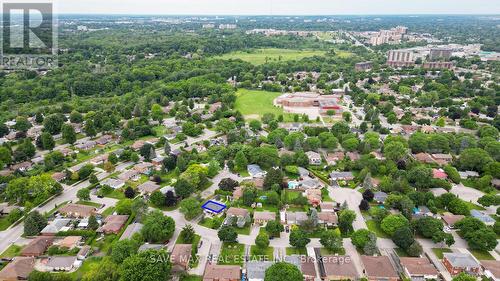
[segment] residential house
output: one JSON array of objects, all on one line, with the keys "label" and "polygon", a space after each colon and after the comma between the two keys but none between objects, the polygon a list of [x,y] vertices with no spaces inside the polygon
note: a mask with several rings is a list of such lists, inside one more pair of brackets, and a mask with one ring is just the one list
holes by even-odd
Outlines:
[{"label": "residential house", "polygon": [[105,163],[108,159],[109,154],[104,154],[100,155],[91,159],[89,162],[91,164],[95,166],[100,165]]},{"label": "residential house", "polygon": [[437,270],[431,262],[427,258],[423,257],[400,257],[400,263],[403,268],[405,275],[413,281],[429,280],[430,279],[438,280],[439,274]]},{"label": "residential house", "polygon": [[297,167],[298,171],[300,177],[303,178],[309,177],[310,173],[308,170],[302,167]]},{"label": "residential house", "polygon": [[203,277],[203,281],[241,281],[241,271],[240,266],[232,265],[224,265],[206,264],[205,271]]},{"label": "residential house", "polygon": [[72,219],[65,219],[57,218],[45,226],[45,227],[40,233],[41,235],[46,236],[52,236],[57,234],[57,233],[66,229],[68,229],[68,225],[70,224],[71,220]]},{"label": "residential house", "polygon": [[306,189],[305,192],[305,196],[310,204],[315,207],[320,205],[319,204],[322,202],[322,194],[320,189]]},{"label": "residential house", "polygon": [[77,254],[77,259],[80,260],[85,260],[90,253],[92,248],[88,245],[84,245]]},{"label": "residential house", "polygon": [[321,155],[318,153],[313,151],[309,151],[305,153],[309,160],[309,164],[312,165],[320,165],[321,163]]},{"label": "residential house", "polygon": [[119,189],[125,186],[125,181],[120,179],[118,179],[108,178],[101,182],[101,185],[104,186],[108,186],[114,189]]},{"label": "residential house", "polygon": [[133,181],[137,181],[139,178],[140,173],[137,171],[133,169],[131,170],[127,170],[123,172],[119,175],[118,176],[119,179],[123,181],[127,181],[131,180]]},{"label": "residential house", "polygon": [[339,152],[327,153],[325,157],[325,159],[328,165],[334,165],[338,162],[343,160],[345,157],[345,156],[344,152],[340,151]]},{"label": "residential house", "polygon": [[421,153],[415,154],[414,157],[417,161],[424,163],[431,164],[435,163],[434,159],[432,158],[430,154],[422,152]]},{"label": "residential house", "polygon": [[315,265],[316,263],[314,258],[305,257],[300,259],[300,269],[304,277],[304,281],[313,281],[315,280],[317,276],[316,267]]},{"label": "residential house", "polygon": [[466,217],[463,215],[457,215],[447,212],[445,212],[441,217],[441,218],[446,224],[446,225],[452,229],[454,228],[455,223],[461,220]]},{"label": "residential house", "polygon": [[231,207],[227,210],[226,214],[226,218],[224,222],[225,225],[228,225],[235,222],[238,227],[243,228],[247,222],[248,223],[251,220],[249,211],[247,209],[232,207]]},{"label": "residential house", "polygon": [[351,161],[356,161],[360,159],[360,154],[356,152],[347,152],[346,155]]},{"label": "residential house", "polygon": [[5,266],[0,272],[0,281],[7,281],[28,280],[30,273],[34,270],[35,264],[35,257],[15,257],[12,261]]},{"label": "residential house", "polygon": [[75,145],[75,148],[79,149],[84,151],[89,150],[95,147],[98,144],[94,141],[85,141],[81,143]]},{"label": "residential house", "polygon": [[324,202],[319,205],[322,212],[335,212],[335,204],[332,202]]},{"label": "residential house", "polygon": [[165,246],[166,245],[160,244],[155,244],[145,243],[139,247],[138,252],[143,252],[149,250],[162,250]]},{"label": "residential house", "polygon": [[159,167],[161,167],[163,164],[163,160],[164,162],[165,157],[161,156],[157,156],[157,157],[151,160],[151,162],[154,166]]},{"label": "residential house", "polygon": [[451,155],[449,154],[432,154],[432,157],[435,161],[437,163],[440,165],[445,165],[450,163],[453,159]]},{"label": "residential house", "polygon": [[333,172],[331,173],[330,174],[330,178],[332,182],[332,183],[340,180],[343,181],[349,181],[354,179],[354,176],[352,172]]},{"label": "residential house", "polygon": [[102,136],[96,140],[96,143],[99,145],[103,146],[109,143],[113,140],[113,136],[111,135],[104,135]]},{"label": "residential house", "polygon": [[144,146],[145,142],[144,140],[138,140],[134,142],[131,146],[132,150],[137,151],[139,150]]},{"label": "residential house", "polygon": [[448,176],[447,175],[442,169],[432,169],[433,177],[435,179],[439,179],[446,180]]},{"label": "residential house", "polygon": [[457,275],[460,273],[464,272],[468,274],[475,275],[480,275],[481,271],[481,267],[474,257],[469,254],[463,253],[443,253],[443,264],[452,276]]},{"label": "residential house", "polygon": [[44,254],[48,247],[52,245],[53,241],[53,238],[40,236],[41,237],[37,237],[30,241],[30,243],[26,246],[23,249],[20,253],[20,256],[29,257],[38,257]]},{"label": "residential house", "polygon": [[481,221],[485,224],[491,226],[495,224],[495,222],[497,221],[487,214],[478,210],[471,210],[470,212],[471,216]]},{"label": "residential house", "polygon": [[337,225],[338,223],[338,217],[336,213],[334,212],[325,212],[323,211],[318,213],[318,222],[319,224],[323,224],[326,227],[332,227]]},{"label": "residential house", "polygon": [[112,234],[110,233],[118,234],[123,227],[127,221],[129,217],[128,215],[110,215],[104,220],[104,224],[97,231],[97,232],[101,232],[107,234]]},{"label": "residential house", "polygon": [[160,189],[160,187],[157,183],[150,181],[148,181],[138,186],[137,188],[141,194],[150,194],[154,192],[155,191]]},{"label": "residential house", "polygon": [[189,263],[191,258],[191,254],[193,245],[191,244],[176,244],[173,249],[170,256],[171,261],[172,265],[172,272],[183,272],[188,270],[189,268]]},{"label": "residential house", "polygon": [[381,280],[390,281],[399,281],[399,276],[391,263],[389,257],[385,256],[368,256],[362,255],[361,258],[364,270],[363,271],[369,281],[377,281]]},{"label": "residential house", "polygon": [[286,223],[289,225],[300,225],[302,224],[309,219],[309,218],[306,212],[286,212]]},{"label": "residential house", "polygon": [[463,172],[459,172],[460,178],[462,179],[475,178],[479,177],[479,174],[477,172],[473,171],[465,171]]},{"label": "residential house", "polygon": [[307,177],[302,180],[298,182],[299,187],[304,190],[313,189],[318,189],[322,187],[322,183],[318,179],[314,178]]},{"label": "residential house", "polygon": [[64,238],[56,243],[53,243],[61,247],[65,247],[69,249],[72,249],[78,246],[82,241],[82,236],[65,236]]},{"label": "residential house", "polygon": [[485,276],[494,281],[499,281],[500,279],[500,261],[496,260],[480,260],[481,265],[483,269],[484,273]]},{"label": "residential house", "polygon": [[143,226],[143,224],[139,223],[133,223],[127,226],[127,227],[119,239],[119,240],[130,239],[131,239],[134,234],[140,232]]},{"label": "residential house", "polygon": [[77,204],[70,203],[62,207],[58,210],[59,213],[67,217],[84,218],[90,217],[92,215],[96,213],[97,209],[94,207],[85,205]]},{"label": "residential house", "polygon": [[55,172],[52,176],[51,175],[52,179],[58,182],[60,182],[66,179],[66,173],[62,172]]},{"label": "residential house", "polygon": [[141,174],[144,174],[149,175],[153,166],[153,164],[148,162],[144,162],[137,164],[132,168],[136,171]]},{"label": "residential house", "polygon": [[24,172],[28,171],[32,169],[32,163],[27,161],[24,162],[16,164],[10,166],[10,169],[13,171],[17,171]]},{"label": "residential house", "polygon": [[265,273],[266,270],[274,264],[274,262],[270,261],[263,261],[251,260],[246,264],[247,276],[247,280],[250,281],[264,281]]},{"label": "residential house", "polygon": [[74,267],[78,267],[81,262],[77,260],[77,256],[50,256],[46,261],[45,267],[50,271],[69,271],[73,269]]},{"label": "residential house", "polygon": [[252,164],[247,166],[247,170],[251,177],[254,178],[263,178],[266,176],[267,172],[263,171],[260,167],[260,166],[256,164]]},{"label": "residential house", "polygon": [[263,225],[267,224],[267,222],[276,220],[276,213],[272,212],[264,211],[255,211],[253,215],[254,223],[256,224]]},{"label": "residential house", "polygon": [[359,275],[354,264],[354,262],[350,256],[341,256],[327,255],[320,258],[318,263],[320,268],[321,276],[323,280],[358,280],[360,276]]},{"label": "residential house", "polygon": [[373,193],[373,200],[376,200],[374,201],[380,204],[383,204],[389,195],[386,193],[382,191],[378,191]]}]

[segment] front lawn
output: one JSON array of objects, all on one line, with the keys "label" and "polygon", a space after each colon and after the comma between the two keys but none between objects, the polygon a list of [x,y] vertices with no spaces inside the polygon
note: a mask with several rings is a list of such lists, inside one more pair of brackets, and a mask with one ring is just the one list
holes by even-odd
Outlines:
[{"label": "front lawn", "polygon": [[320,252],[322,256],[331,255],[345,255],[345,249],[343,248],[338,251],[331,251],[327,249],[322,247],[321,249],[320,247]]},{"label": "front lawn", "polygon": [[115,209],[116,208],[112,206],[107,208],[102,212],[102,216],[105,217],[106,217],[114,213]]},{"label": "front lawn", "polygon": [[233,227],[235,230],[237,234],[246,235],[250,235],[251,229],[251,223],[247,223],[243,228],[236,227],[238,226]]},{"label": "front lawn", "polygon": [[21,251],[23,248],[23,247],[18,245],[12,244],[1,254],[0,253],[0,258],[12,258],[18,256]]},{"label": "front lawn", "polygon": [[307,251],[306,248],[299,248],[291,247],[287,247],[286,250],[286,254],[289,255],[307,255]]},{"label": "front lawn", "polygon": [[5,217],[0,218],[0,231],[3,231],[10,227],[11,223],[8,219],[8,217],[7,216],[3,216]]},{"label": "front lawn", "polygon": [[451,253],[452,251],[451,249],[447,248],[432,248],[432,250],[436,256],[440,259],[443,259],[443,254],[446,253]]},{"label": "front lawn", "polygon": [[473,255],[479,260],[495,260],[495,259],[489,252],[485,251],[477,250],[473,250],[469,249],[469,250],[472,254]]},{"label": "front lawn", "polygon": [[250,260],[255,261],[272,261],[273,259],[274,253],[274,249],[273,247],[269,247],[262,249],[260,248],[256,245],[252,245],[250,250],[251,256],[250,255]]},{"label": "front lawn", "polygon": [[388,234],[383,231],[380,226],[376,221],[372,220],[367,220],[366,223],[369,230],[375,233],[377,237],[382,238],[391,238]]},{"label": "front lawn", "polygon": [[329,193],[328,188],[322,188],[321,191],[322,197],[322,201],[325,202],[334,202],[334,201],[329,195]]},{"label": "front lawn", "polygon": [[100,208],[101,206],[101,204],[95,202],[89,201],[83,201],[81,200],[75,203],[78,204],[90,206],[97,208]]},{"label": "front lawn", "polygon": [[242,266],[243,264],[244,256],[243,258],[244,253],[244,249],[245,247],[243,244],[235,243],[224,242],[222,246],[221,252],[219,257],[218,260],[218,264],[225,265],[238,265]]}]

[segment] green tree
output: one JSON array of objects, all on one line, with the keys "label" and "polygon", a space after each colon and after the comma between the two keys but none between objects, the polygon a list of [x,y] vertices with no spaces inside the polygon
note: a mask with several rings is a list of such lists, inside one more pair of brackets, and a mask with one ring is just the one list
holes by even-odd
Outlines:
[{"label": "green tree", "polygon": [[24,235],[27,236],[34,236],[38,235],[43,228],[47,225],[47,219],[43,216],[37,211],[34,211],[29,213],[26,217],[24,221]]},{"label": "green tree", "polygon": [[267,248],[269,245],[269,235],[266,233],[261,233],[256,236],[255,243],[258,246],[256,247],[262,248],[260,249]]},{"label": "green tree", "polygon": [[289,241],[290,245],[297,248],[304,248],[310,241],[310,240],[307,235],[303,230],[299,229],[297,230],[292,230],[290,234]]},{"label": "green tree", "polygon": [[351,210],[345,209],[340,212],[339,219],[339,227],[342,232],[342,233],[346,234],[351,232],[353,228],[352,225],[354,221],[356,218],[356,213]]},{"label": "green tree", "polygon": [[62,126],[64,122],[64,117],[60,114],[51,114],[45,118],[43,124],[44,126],[44,130],[52,135],[60,134]]},{"label": "green tree", "polygon": [[329,230],[327,231],[326,231],[321,235],[320,242],[325,248],[332,252],[339,253],[343,248],[343,243],[342,236],[341,238],[339,231]]},{"label": "green tree", "polygon": [[201,204],[200,200],[196,200],[198,199],[192,197],[184,199],[180,202],[180,212],[184,214],[185,218],[189,220],[193,219],[198,216],[202,213]]},{"label": "green tree", "polygon": [[463,272],[455,276],[452,280],[453,281],[477,281],[477,278],[474,276],[469,275]]},{"label": "green tree", "polygon": [[74,129],[71,125],[67,124],[64,124],[62,127],[62,137],[65,142],[71,144],[75,143],[77,138],[76,133]]},{"label": "green tree", "polygon": [[275,184],[277,184],[280,186],[282,185],[283,181],[283,174],[280,168],[271,168],[266,175],[264,179],[264,188],[268,190],[269,189]]},{"label": "green tree", "polygon": [[401,227],[397,229],[396,229],[392,237],[393,240],[396,245],[405,250],[407,250],[415,241],[412,230],[408,227]]},{"label": "green tree", "polygon": [[119,270],[121,277],[120,281],[165,281],[170,280],[171,266],[170,260],[167,258],[168,254],[163,250],[158,251],[154,250],[148,250],[131,256],[124,260]]},{"label": "green tree", "polygon": [[90,190],[87,188],[82,188],[77,191],[77,198],[80,200],[85,201],[89,201],[90,199]]},{"label": "green tree", "polygon": [[233,227],[229,226],[223,226],[219,229],[218,234],[218,239],[219,237],[220,241],[227,242],[235,242],[237,241],[237,237],[238,235]]},{"label": "green tree", "polygon": [[141,231],[142,235],[147,242],[154,243],[162,243],[171,238],[175,230],[175,221],[170,217],[162,215],[164,214],[160,211],[156,210],[151,212],[145,217]]},{"label": "green tree", "polygon": [[406,218],[402,215],[389,215],[383,219],[380,226],[381,226],[382,230],[388,234],[388,235],[393,236],[397,229],[404,227],[408,227],[409,226],[409,222],[407,218]]},{"label": "green tree", "polygon": [[302,272],[300,271],[298,267],[289,263],[283,262],[275,263],[267,269],[266,268],[264,280],[267,281],[281,281],[285,280],[292,281],[303,281],[304,279]]},{"label": "green tree", "polygon": [[248,161],[243,151],[241,151],[241,150],[237,152],[234,159],[235,165],[235,170],[238,171],[244,171],[247,169]]},{"label": "green tree", "polygon": [[284,231],[284,227],[279,222],[275,221],[270,221],[266,224],[265,229],[269,235],[275,237],[279,236],[282,231]]},{"label": "green tree", "polygon": [[88,220],[88,228],[92,230],[96,230],[99,226],[99,224],[96,217],[93,215],[91,215]]},{"label": "green tree", "polygon": [[123,240],[119,240],[114,242],[111,248],[111,252],[110,256],[112,261],[118,264],[120,264],[127,258],[131,256],[136,254],[139,248],[139,245],[136,240],[125,239]]}]

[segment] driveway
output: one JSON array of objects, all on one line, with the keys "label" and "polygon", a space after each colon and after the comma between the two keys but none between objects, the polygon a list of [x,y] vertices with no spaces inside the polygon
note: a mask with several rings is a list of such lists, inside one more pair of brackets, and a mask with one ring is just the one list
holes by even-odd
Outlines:
[{"label": "driveway", "polygon": [[330,197],[337,202],[342,204],[347,201],[348,208],[356,213],[356,218],[353,223],[353,227],[355,230],[362,229],[367,229],[366,223],[359,209],[359,205],[362,199],[362,194],[355,190],[347,188],[343,188],[337,187],[336,188],[329,186],[328,189]]}]

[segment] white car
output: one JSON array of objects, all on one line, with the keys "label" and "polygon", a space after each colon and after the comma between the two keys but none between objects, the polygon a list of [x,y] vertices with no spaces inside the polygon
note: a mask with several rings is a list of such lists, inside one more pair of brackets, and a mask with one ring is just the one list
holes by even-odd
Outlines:
[{"label": "white car", "polygon": [[443,230],[445,233],[451,233],[452,230],[450,230],[452,229],[447,226],[445,226]]}]

